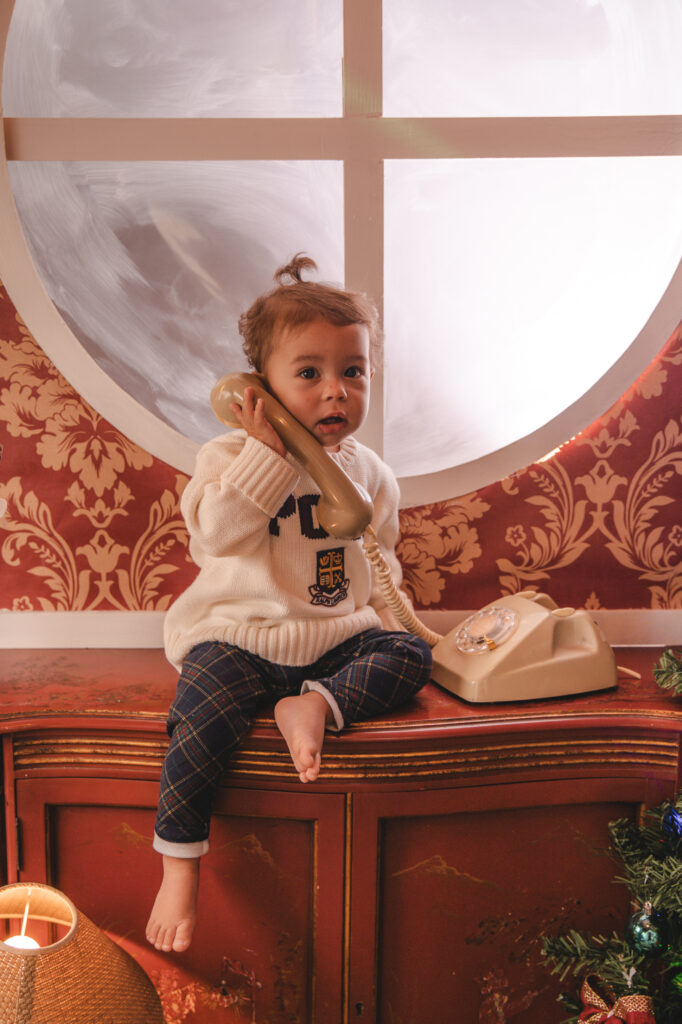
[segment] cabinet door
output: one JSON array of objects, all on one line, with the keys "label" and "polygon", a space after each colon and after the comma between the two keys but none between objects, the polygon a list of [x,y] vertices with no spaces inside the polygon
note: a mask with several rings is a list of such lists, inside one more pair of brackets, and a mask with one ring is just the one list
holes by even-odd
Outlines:
[{"label": "cabinet door", "polygon": [[147,971],[161,994],[167,1024],[207,1024],[334,1021],[339,1019],[342,985],[345,797],[309,792],[221,790],[212,823],[211,849],[201,863],[198,927],[191,948],[184,954],[160,954],[151,948],[144,939],[145,926],[161,876],[161,858],[151,848],[158,785],[148,782],[71,779],[22,780],[16,783],[17,812],[22,824],[23,856],[20,880],[45,881],[66,893],[81,911],[129,950]]},{"label": "cabinet door", "polygon": [[611,884],[620,866],[609,858],[608,821],[635,815],[651,794],[644,780],[619,779],[610,781],[582,780],[409,793],[357,794],[354,798],[352,834],[351,975],[349,1002],[354,1018],[385,1024],[402,1024],[521,1020],[526,1024],[548,1024],[563,1018],[555,997],[565,987],[541,964],[541,933],[557,934],[570,927],[595,933],[622,932],[629,916],[627,887]]}]

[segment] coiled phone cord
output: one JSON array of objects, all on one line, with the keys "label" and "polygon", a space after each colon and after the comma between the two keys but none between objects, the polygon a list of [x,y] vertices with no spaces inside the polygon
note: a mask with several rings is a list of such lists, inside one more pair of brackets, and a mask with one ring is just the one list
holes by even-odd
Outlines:
[{"label": "coiled phone cord", "polygon": [[375,533],[372,527],[368,526],[362,535],[362,543],[366,556],[372,567],[380,590],[388,606],[405,629],[425,640],[432,648],[442,639],[441,635],[429,629],[417,618],[396,586],[391,575],[391,571],[380,550]]},{"label": "coiled phone cord", "polygon": [[[393,580],[390,569],[379,548],[375,533],[372,527],[368,526],[361,537],[365,554],[373,569],[380,590],[388,606],[405,629],[425,640],[433,648],[444,637],[425,626],[415,615]],[[636,671],[617,665],[618,673],[636,679],[641,679],[641,675]]]}]

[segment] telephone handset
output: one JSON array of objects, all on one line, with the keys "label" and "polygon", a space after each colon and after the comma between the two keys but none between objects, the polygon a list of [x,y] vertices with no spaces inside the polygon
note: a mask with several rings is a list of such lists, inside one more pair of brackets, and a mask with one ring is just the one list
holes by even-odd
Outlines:
[{"label": "telephone handset", "polygon": [[313,436],[270,392],[263,377],[254,373],[238,373],[223,376],[211,391],[211,403],[216,416],[228,426],[240,427],[230,408],[231,404],[242,405],[245,386],[251,386],[254,390],[256,398],[263,398],[266,417],[277,432],[285,446],[307,470],[320,488],[321,496],[317,508],[320,524],[329,534],[341,539],[353,539],[361,536],[370,524],[373,512],[372,502],[366,493],[362,493],[339,466],[332,460]]},{"label": "telephone handset", "polygon": [[211,402],[215,415],[228,426],[237,427],[241,425],[235,418],[230,406],[236,404],[241,406],[245,387],[251,385],[257,398],[263,398],[266,417],[279,435],[285,446],[303,465],[320,488],[321,496],[317,506],[318,518],[322,527],[332,536],[342,539],[362,538],[364,551],[373,568],[377,582],[388,605],[400,623],[408,630],[420,636],[433,646],[441,639],[440,635],[430,630],[419,621],[393,582],[390,570],[380,550],[371,524],[373,506],[368,494],[361,490],[333,460],[308,430],[270,393],[262,375],[249,373],[237,373],[223,376],[211,391]]},{"label": "telephone handset", "polygon": [[487,702],[538,699],[610,688],[617,684],[617,668],[613,652],[587,611],[558,607],[550,596],[530,590],[496,600],[468,617],[445,637],[428,629],[416,616],[396,587],[370,524],[373,510],[369,495],[361,492],[304,426],[270,393],[262,375],[239,372],[222,377],[211,391],[211,403],[217,418],[232,428],[240,426],[229,406],[242,404],[245,386],[252,386],[257,397],[263,397],[265,414],[287,448],[307,470],[320,488],[321,497],[317,507],[320,524],[331,535],[345,540],[362,536],[363,546],[387,605],[405,629],[424,638],[433,649],[433,678],[440,686],[470,702]]}]

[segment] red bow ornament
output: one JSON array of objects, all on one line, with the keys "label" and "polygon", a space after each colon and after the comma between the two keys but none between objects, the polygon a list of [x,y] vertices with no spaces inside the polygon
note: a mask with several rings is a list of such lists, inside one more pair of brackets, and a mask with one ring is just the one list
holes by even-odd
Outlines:
[{"label": "red bow ornament", "polygon": [[588,977],[584,981],[581,991],[581,998],[585,1009],[580,1013],[579,1021],[585,1024],[656,1024],[653,1009],[653,1004],[650,997],[640,994],[625,996],[616,999],[611,990],[606,993],[611,1005],[604,1001],[593,988]]}]

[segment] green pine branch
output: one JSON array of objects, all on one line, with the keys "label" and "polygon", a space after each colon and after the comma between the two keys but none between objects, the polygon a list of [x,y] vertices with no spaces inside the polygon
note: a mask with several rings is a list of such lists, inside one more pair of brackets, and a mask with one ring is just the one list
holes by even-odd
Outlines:
[{"label": "green pine branch", "polygon": [[634,905],[640,909],[648,901],[655,911],[665,910],[667,915],[682,919],[682,863],[677,857],[669,857],[662,861],[648,856],[638,863],[634,862],[626,866],[626,876],[618,876],[613,880],[620,884],[624,884],[629,888]]},{"label": "green pine branch", "polygon": [[[644,993],[652,998],[657,1024],[680,1024],[682,1020],[682,791],[672,801],[668,800],[645,813],[640,823],[621,818],[609,824],[612,857],[622,863],[624,871],[615,881],[628,887],[635,912],[649,903],[660,915],[661,934],[668,945],[655,956],[636,949],[629,932],[623,938],[615,932],[610,936],[588,936],[573,930],[562,936],[542,938],[542,952],[549,970],[564,980],[569,973],[583,978],[592,974],[617,997]],[[682,694],[682,653],[667,649],[653,670],[657,684],[677,696]],[[558,1000],[573,1015],[564,1024],[577,1024],[582,1008],[572,993],[562,993]]]},{"label": "green pine branch", "polygon": [[637,863],[643,859],[655,858],[659,854],[665,852],[660,830],[660,824],[656,828],[646,825],[639,827],[632,821],[625,819],[619,819],[609,823],[608,827],[612,850],[616,856],[626,867]]},{"label": "green pine branch", "polygon": [[557,1000],[565,1010],[572,1015],[560,1024],[579,1024],[579,1017],[583,1009],[582,1004],[568,993],[561,993]]},{"label": "green pine branch", "polygon": [[682,994],[675,984],[668,984],[660,998],[654,1002],[655,1010],[655,1017],[657,1024],[679,1024],[682,1019]]},{"label": "green pine branch", "polygon": [[592,974],[596,975],[619,996],[638,993],[649,994],[649,981],[643,969],[650,962],[646,956],[632,948],[626,940],[614,932],[611,936],[587,936],[572,929],[565,935],[553,937],[544,936],[542,940],[542,953],[551,963],[550,970],[563,981],[569,973],[583,977]]},{"label": "green pine branch", "polygon": [[655,910],[665,910],[667,915],[682,921],[682,859],[679,839],[666,836],[662,829],[662,819],[670,806],[682,814],[682,798],[679,794],[675,801],[665,801],[645,814],[644,823],[641,827],[626,819],[620,819],[609,823],[611,846],[625,868],[625,877],[619,877],[614,880],[628,886],[634,903],[639,907],[649,900]]},{"label": "green pine branch", "polygon": [[655,681],[662,689],[669,690],[676,696],[682,694],[682,655],[670,648],[663,652],[659,661],[653,668],[653,673]]}]

